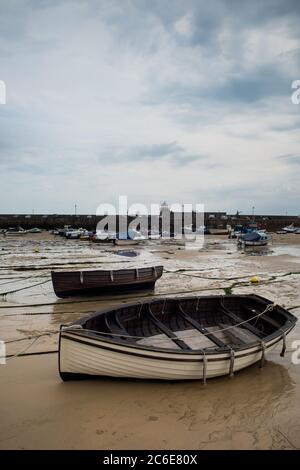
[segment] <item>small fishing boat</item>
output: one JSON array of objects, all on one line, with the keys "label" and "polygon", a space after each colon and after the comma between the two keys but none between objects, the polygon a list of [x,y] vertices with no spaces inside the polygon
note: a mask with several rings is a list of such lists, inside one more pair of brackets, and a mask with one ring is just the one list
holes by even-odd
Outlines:
[{"label": "small fishing boat", "polygon": [[80,229],[70,229],[65,232],[65,237],[68,239],[80,239],[81,236],[88,236],[88,232],[87,230],[83,228],[78,228]]},{"label": "small fishing boat", "polygon": [[208,235],[209,234],[209,230],[205,225],[201,225],[195,230],[196,234],[204,234]]},{"label": "small fishing boat", "polygon": [[243,227],[243,225],[235,225],[235,227],[230,229],[229,234],[229,238],[235,239],[242,235]]},{"label": "small fishing boat", "polygon": [[125,377],[145,379],[184,380],[210,378],[234,373],[257,362],[263,365],[266,353],[282,341],[282,356],[286,347],[286,336],[295,325],[297,319],[286,310],[266,299],[256,295],[230,295],[226,296],[213,296],[153,299],[115,307],[96,312],[77,321],[68,326],[61,326],[59,341],[59,370],[62,380],[68,380],[100,376]]},{"label": "small fishing boat", "polygon": [[111,243],[115,240],[116,236],[116,232],[104,231],[98,230],[91,238],[94,243]]},{"label": "small fishing boat", "polygon": [[293,223],[283,228],[282,230],[286,232],[287,233],[294,233],[296,229]]},{"label": "small fishing boat", "polygon": [[90,241],[92,236],[94,235],[91,232],[87,231],[81,234],[80,235],[79,239],[82,241]]},{"label": "small fishing boat", "polygon": [[162,276],[163,270],[163,266],[154,266],[152,267],[123,269],[117,270],[72,271],[51,271],[53,288],[57,296],[62,298],[74,295],[96,295],[112,293],[123,293],[138,290],[153,289],[157,280]]},{"label": "small fishing boat", "polygon": [[272,237],[268,235],[263,231],[256,231],[251,233],[242,236],[238,238],[238,243],[239,245],[250,246],[264,246],[268,244],[272,239]]},{"label": "small fishing boat", "polygon": [[209,234],[214,235],[228,235],[229,232],[227,228],[209,228]]},{"label": "small fishing boat", "polygon": [[19,236],[26,235],[28,232],[21,227],[9,227],[5,232],[5,236]]},{"label": "small fishing boat", "polygon": [[141,233],[135,230],[129,229],[128,232],[122,232],[118,233],[114,241],[114,244],[124,246],[131,245],[135,245],[146,242],[146,237],[141,234]]},{"label": "small fishing boat", "polygon": [[42,233],[42,230],[40,228],[36,227],[30,229],[29,228],[28,233],[34,233],[32,234],[37,233]]},{"label": "small fishing boat", "polygon": [[66,233],[70,233],[72,231],[77,230],[68,225],[66,225],[62,228],[58,228],[58,235],[63,236],[61,237],[65,237],[66,235]]},{"label": "small fishing boat", "polygon": [[151,240],[159,240],[161,237],[160,233],[158,232],[160,231],[155,231],[154,229],[153,231],[149,231],[148,235],[148,239]]}]

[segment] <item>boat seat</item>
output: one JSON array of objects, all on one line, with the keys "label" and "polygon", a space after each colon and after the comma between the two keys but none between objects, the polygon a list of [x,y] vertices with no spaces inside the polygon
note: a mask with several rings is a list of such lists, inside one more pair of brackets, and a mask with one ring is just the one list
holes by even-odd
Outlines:
[{"label": "boat seat", "polygon": [[113,335],[123,335],[118,337],[129,340],[133,341],[132,340],[132,338],[129,338],[129,334],[128,332],[121,323],[117,316],[115,312],[111,312],[110,314],[106,315],[105,316],[105,323],[109,331]]},{"label": "boat seat", "polygon": [[[226,337],[230,340],[233,345],[245,345],[250,343],[259,341],[257,335],[256,335],[248,330],[241,328],[243,327],[238,327],[230,325],[224,323],[220,323],[218,326],[223,330],[223,334],[225,339]],[[230,326],[230,328],[227,327]]]},{"label": "boat seat", "polygon": [[[272,326],[276,329],[280,328],[280,324],[276,321],[265,314],[262,314],[259,318],[261,319],[267,323]],[[249,307],[248,306],[244,306],[244,309],[248,312],[252,314],[252,316],[257,315],[261,313],[254,309],[253,310]]]},{"label": "boat seat", "polygon": [[[198,321],[188,315],[182,308],[180,304],[178,304],[179,309],[177,313],[179,315],[188,323],[205,336],[213,343],[219,348],[224,349],[228,349],[227,345],[220,339],[207,329],[202,326]],[[214,333],[219,333],[216,331],[214,331]]]},{"label": "boat seat", "polygon": [[[224,305],[220,305],[221,312],[223,313],[232,320],[236,322],[237,324],[241,323],[246,319],[243,319],[231,311],[227,309]],[[242,324],[241,327],[247,330],[253,334],[257,337],[262,338],[265,336],[264,333],[254,326],[248,322]],[[250,308],[249,310],[246,306],[247,311],[249,311],[252,315],[253,317],[253,313]]]},{"label": "boat seat", "polygon": [[171,330],[159,320],[158,320],[152,312],[151,312],[149,308],[148,310],[145,314],[147,317],[157,328],[159,330],[163,333],[168,337],[183,350],[191,350],[191,348],[182,340],[177,337],[175,333]]}]

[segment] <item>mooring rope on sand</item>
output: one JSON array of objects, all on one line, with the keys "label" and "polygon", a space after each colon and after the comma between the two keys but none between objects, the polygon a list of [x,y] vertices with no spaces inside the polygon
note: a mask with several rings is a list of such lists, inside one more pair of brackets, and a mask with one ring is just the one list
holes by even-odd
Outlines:
[{"label": "mooring rope on sand", "polygon": [[6,359],[10,359],[16,357],[20,357],[33,356],[42,355],[58,353],[58,350],[50,350],[48,351],[40,351],[29,353],[19,353],[15,355],[15,354],[6,355]]},{"label": "mooring rope on sand", "polygon": [[16,318],[22,316],[29,316],[48,315],[61,315],[70,314],[75,315],[92,313],[95,311],[93,310],[88,310],[86,311],[66,311],[46,312],[28,312],[20,313],[14,314],[16,313],[8,314],[2,314],[3,317],[11,317]]},{"label": "mooring rope on sand", "polygon": [[[163,295],[183,294],[187,293],[215,290],[222,290],[226,293],[236,287],[241,286],[246,287],[251,285],[248,280],[234,283],[230,286],[225,286],[206,287],[174,292],[154,293],[135,295],[135,297],[155,297]],[[195,272],[206,271],[219,268],[202,269],[190,269],[180,268],[180,269],[173,271],[163,269],[166,274],[177,274],[189,277],[201,278],[209,280],[222,280],[226,281],[245,278],[249,275],[226,278],[199,276],[196,274],[188,274],[187,271],[191,271]],[[56,305],[56,302],[46,302],[48,303],[13,305],[4,305],[0,306],[0,309],[5,308],[22,308],[43,306]],[[296,274],[300,274],[297,270],[296,272],[290,272],[276,275],[272,275],[269,279],[260,281],[260,285],[264,285],[272,283],[281,282],[275,280],[279,277],[284,277]],[[0,293],[0,297],[45,284],[51,281],[51,278],[45,281],[10,291]],[[83,300],[61,301],[60,304],[78,303],[87,302],[93,302],[96,300],[94,299]],[[49,275],[43,275],[41,276],[31,276],[25,279],[45,277]],[[115,300],[115,297],[111,297],[102,297],[103,300]]]},{"label": "mooring rope on sand", "polygon": [[[196,288],[187,290],[156,293],[140,294],[141,295],[134,294],[134,298],[141,298],[156,297],[192,293],[218,290],[225,291],[228,289],[232,289],[237,286],[250,287],[252,284],[248,281],[244,281],[246,282],[236,283],[232,286],[221,286]],[[54,305],[57,305],[57,302],[49,302],[45,303],[31,304],[7,305],[0,305],[0,309],[22,308],[39,307]],[[99,297],[92,299],[88,299],[64,301],[59,302],[60,305],[68,304],[87,303],[99,301]],[[106,301],[115,301],[117,297],[113,296],[101,296],[101,300]],[[259,285],[265,285],[273,283],[280,283],[284,281],[271,281],[267,280],[265,281],[260,281]],[[133,296],[131,295],[126,297],[129,298]]]},{"label": "mooring rope on sand", "polygon": [[25,348],[22,351],[15,354],[14,355],[6,356],[6,359],[10,360],[11,359],[17,357],[21,354],[24,353],[32,347],[37,341],[41,336],[36,336],[32,342]]},{"label": "mooring rope on sand", "polygon": [[[151,293],[145,294],[145,293],[138,295],[134,293],[134,298],[143,298],[164,296],[168,295],[181,294],[188,294],[192,292],[208,291],[215,290],[222,290],[225,288],[219,287],[207,287],[205,288],[199,288],[181,291],[171,292]],[[40,307],[44,306],[57,305],[57,302],[46,302],[48,303],[31,304],[7,305],[0,305],[0,309],[15,308],[21,308]],[[61,305],[66,304],[66,305],[70,304],[85,303],[96,302],[100,300],[97,296],[96,298],[92,299],[88,299],[65,301],[60,301],[59,304]],[[101,296],[101,300],[106,301],[116,301],[116,296]],[[129,298],[133,296],[131,295],[126,297]]]},{"label": "mooring rope on sand", "polygon": [[51,279],[47,279],[47,280],[41,282],[28,286],[23,287],[18,289],[16,289],[9,291],[0,293],[0,297],[2,296],[6,296],[6,295],[14,293],[28,289],[30,289],[37,286],[47,283],[51,281]]},{"label": "mooring rope on sand", "polygon": [[[250,277],[250,278],[254,276],[254,274],[250,275],[246,274],[242,276],[230,277],[212,277],[200,275],[195,274],[198,272],[197,271],[199,270],[191,270],[197,272],[193,274],[188,273],[184,272],[168,270],[164,269],[163,272],[167,274],[176,274],[189,277],[193,277],[202,279],[211,280],[220,280],[227,281],[240,279],[244,279]],[[266,273],[256,273],[255,276],[259,275],[263,275]],[[215,268],[213,269],[217,269],[219,268]]]}]

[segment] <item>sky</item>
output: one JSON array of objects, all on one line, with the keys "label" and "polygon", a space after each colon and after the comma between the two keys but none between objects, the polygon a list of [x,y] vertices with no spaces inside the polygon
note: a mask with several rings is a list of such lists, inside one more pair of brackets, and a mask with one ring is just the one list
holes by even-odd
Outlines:
[{"label": "sky", "polygon": [[95,213],[99,204],[106,203],[117,204],[119,195],[127,195],[129,203],[153,204],[165,200],[170,203],[204,204],[207,211],[252,212],[263,214],[300,214],[300,105],[292,102],[292,81],[300,79],[300,1],[276,0],[243,1],[233,0],[77,0],[0,0],[0,78],[6,85],[6,104],[0,104],[0,213],[73,213],[75,203],[78,213]]}]

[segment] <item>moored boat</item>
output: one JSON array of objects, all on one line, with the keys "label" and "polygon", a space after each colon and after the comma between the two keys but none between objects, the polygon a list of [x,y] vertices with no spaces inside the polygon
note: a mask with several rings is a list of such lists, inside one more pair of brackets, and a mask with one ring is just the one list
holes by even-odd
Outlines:
[{"label": "moored boat", "polygon": [[59,372],[63,380],[104,376],[170,380],[203,379],[220,376],[233,373],[257,362],[263,364],[266,352],[282,341],[282,356],[286,347],[286,336],[295,325],[297,319],[286,310],[268,300],[256,295],[229,295],[221,296],[163,298],[119,306],[94,313],[75,322],[68,326],[61,326],[59,341]]},{"label": "moored boat", "polygon": [[264,246],[268,244],[272,239],[272,237],[268,235],[263,231],[256,231],[242,236],[238,238],[238,243],[239,245],[250,246]]},{"label": "moored boat", "polygon": [[5,231],[4,235],[7,236],[15,236],[26,235],[28,232],[21,227],[10,227]]},{"label": "moored boat", "polygon": [[73,271],[51,271],[53,288],[57,296],[62,298],[74,295],[96,295],[112,293],[118,293],[134,291],[138,289],[153,289],[156,281],[162,276],[163,270],[163,266],[153,266],[149,267],[124,269],[116,270]]},{"label": "moored boat", "polygon": [[91,240],[95,243],[112,243],[116,238],[116,233],[114,232],[106,231],[102,231],[98,230],[91,238]]},{"label": "moored boat", "polygon": [[88,232],[87,230],[83,228],[78,228],[80,229],[70,229],[65,232],[65,237],[68,239],[80,239],[81,236],[88,236]]},{"label": "moored boat", "polygon": [[228,235],[229,232],[227,228],[209,228],[209,234],[214,235]]},{"label": "moored boat", "polygon": [[130,245],[135,245],[146,242],[146,237],[139,232],[135,230],[129,229],[128,232],[119,232],[114,240],[114,244],[123,246]]},{"label": "moored boat", "polygon": [[293,223],[283,228],[284,229],[281,229],[287,233],[293,233],[297,230],[294,225]]},{"label": "moored boat", "polygon": [[31,234],[38,233],[42,233],[42,230],[41,229],[37,227],[34,227],[30,229],[29,228],[28,233],[33,233]]},{"label": "moored boat", "polygon": [[158,232],[160,231],[155,231],[154,229],[153,231],[149,231],[148,235],[148,239],[151,240],[159,240],[161,237],[160,233]]}]

